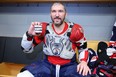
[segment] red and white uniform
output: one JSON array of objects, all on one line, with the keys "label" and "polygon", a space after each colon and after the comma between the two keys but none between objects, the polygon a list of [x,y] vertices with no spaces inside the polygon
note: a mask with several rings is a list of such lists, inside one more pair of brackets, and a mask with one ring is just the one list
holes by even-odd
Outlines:
[{"label": "red and white uniform", "polygon": [[109,48],[107,50],[107,55],[111,57],[109,58],[113,58],[116,59],[116,21],[113,27],[112,34],[112,36],[109,43]]},{"label": "red and white uniform", "polygon": [[[82,60],[87,61],[88,59],[88,54],[89,54],[87,50],[86,45],[87,44],[86,39],[85,39],[83,30],[81,26],[77,24],[74,24],[65,22],[65,26],[62,32],[61,33],[57,33],[54,28],[54,25],[52,23],[48,23],[50,24],[46,27],[46,29],[48,33],[46,33],[44,37],[41,37],[35,36],[32,38],[31,39],[27,37],[26,32],[24,35],[22,40],[21,45],[24,49],[25,52],[30,53],[34,50],[32,49],[41,42],[44,42],[43,49],[43,51],[47,57],[49,62],[56,65],[57,64],[61,65],[69,63],[76,53],[75,50],[77,46],[79,54],[79,58],[80,62]],[[69,36],[68,37],[68,32],[71,35]],[[72,27],[75,26],[74,28]]]}]

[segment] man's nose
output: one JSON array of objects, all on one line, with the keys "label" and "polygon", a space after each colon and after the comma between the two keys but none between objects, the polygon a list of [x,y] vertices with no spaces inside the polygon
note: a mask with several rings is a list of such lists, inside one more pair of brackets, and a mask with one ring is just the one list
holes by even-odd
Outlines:
[{"label": "man's nose", "polygon": [[59,12],[56,12],[56,16],[58,17],[59,16]]}]

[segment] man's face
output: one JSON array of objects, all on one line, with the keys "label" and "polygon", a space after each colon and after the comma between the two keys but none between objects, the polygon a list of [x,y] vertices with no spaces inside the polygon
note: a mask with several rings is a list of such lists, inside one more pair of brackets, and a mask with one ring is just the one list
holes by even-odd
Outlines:
[{"label": "man's face", "polygon": [[61,4],[54,4],[51,8],[51,18],[53,22],[56,26],[60,26],[64,21],[66,14],[66,12],[64,6]]}]

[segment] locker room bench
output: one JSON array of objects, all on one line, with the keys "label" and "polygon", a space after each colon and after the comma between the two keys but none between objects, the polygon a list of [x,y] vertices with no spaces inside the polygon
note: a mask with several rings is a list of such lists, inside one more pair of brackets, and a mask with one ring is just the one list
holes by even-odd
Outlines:
[{"label": "locker room bench", "polygon": [[[13,57],[11,59],[9,59],[9,61],[8,60],[3,60],[3,62],[0,63],[0,77],[16,77],[16,74],[19,73],[20,69],[25,66],[26,64],[31,63],[32,61],[29,57],[26,56],[31,56],[32,57],[33,56],[34,58],[36,58],[34,57],[35,56],[30,54],[30,55],[27,55],[25,53],[26,57],[21,58],[21,56],[19,56],[21,54],[17,55],[18,57],[15,58]],[[93,49],[92,49],[97,50],[97,45],[99,41],[88,41],[88,47]],[[20,57],[23,61],[21,61],[18,59],[17,58]],[[11,60],[11,59],[15,59],[18,60],[18,61],[15,61],[15,60]],[[16,40],[12,40],[12,41],[16,41]],[[27,62],[25,62],[26,60],[28,60]],[[32,60],[35,61],[36,59]],[[13,53],[12,56],[14,56]],[[40,56],[41,54],[38,54]],[[23,58],[26,58],[26,59],[23,59]],[[22,51],[19,51],[22,52]],[[24,56],[24,55],[21,55]],[[10,58],[10,55],[9,58]],[[16,51],[18,53],[17,51]],[[35,51],[37,53],[37,52]],[[29,60],[31,60],[29,61]],[[19,40],[18,41],[19,41]],[[18,43],[17,43],[18,44]],[[20,44],[20,43],[19,43]],[[13,44],[12,44],[13,45]],[[12,47],[12,46],[11,46]],[[16,47],[17,48],[17,47]],[[9,51],[10,52],[10,51]],[[5,54],[5,53],[4,54]],[[24,53],[23,54],[24,54]],[[29,59],[28,58],[29,58]],[[40,59],[40,58],[39,58]],[[42,59],[42,58],[41,58]],[[18,62],[19,61],[19,62]]]}]

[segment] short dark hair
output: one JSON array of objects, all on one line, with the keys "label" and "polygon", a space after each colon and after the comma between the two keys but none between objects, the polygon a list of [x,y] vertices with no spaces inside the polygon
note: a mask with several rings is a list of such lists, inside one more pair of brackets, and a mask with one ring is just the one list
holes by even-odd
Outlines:
[{"label": "short dark hair", "polygon": [[53,5],[59,4],[63,6],[66,13],[66,8],[64,4],[60,2],[56,2],[52,4],[51,9]]}]

